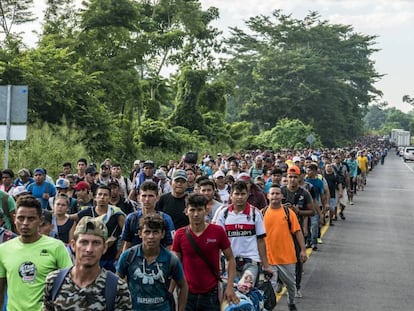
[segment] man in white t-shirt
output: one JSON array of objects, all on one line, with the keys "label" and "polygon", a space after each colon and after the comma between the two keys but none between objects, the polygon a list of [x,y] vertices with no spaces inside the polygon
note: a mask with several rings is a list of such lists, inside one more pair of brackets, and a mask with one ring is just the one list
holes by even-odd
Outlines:
[{"label": "man in white t-shirt", "polygon": [[266,233],[264,227],[262,213],[256,208],[248,203],[247,204],[248,192],[246,181],[236,181],[233,185],[232,190],[230,195],[232,203],[227,207],[223,208],[217,212],[213,221],[224,228],[231,243],[231,247],[236,260],[237,275],[241,280],[248,269],[253,277],[253,284],[257,282],[259,271],[259,264],[261,264],[264,270],[272,274],[271,270],[269,266],[266,254],[266,248],[264,240]]},{"label": "man in white t-shirt", "polygon": [[220,170],[219,170],[214,173],[213,177],[214,181],[216,184],[218,193],[223,204],[223,205],[227,205],[229,201],[230,196],[230,192],[229,185],[226,183],[225,178],[225,174]]}]

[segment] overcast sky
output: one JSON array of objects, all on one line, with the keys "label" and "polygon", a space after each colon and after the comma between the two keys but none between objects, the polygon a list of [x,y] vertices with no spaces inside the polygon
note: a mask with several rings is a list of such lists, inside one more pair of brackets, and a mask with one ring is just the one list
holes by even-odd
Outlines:
[{"label": "overcast sky", "polygon": [[[293,17],[302,19],[311,11],[318,11],[323,19],[331,22],[352,25],[355,31],[365,34],[378,36],[376,48],[382,49],[373,55],[377,72],[386,75],[375,86],[384,93],[383,100],[407,113],[413,107],[401,101],[404,94],[414,97],[414,85],[412,76],[414,72],[414,59],[413,55],[414,39],[414,0],[200,0],[204,10],[212,5],[220,9],[220,19],[214,22],[215,26],[226,33],[229,26],[243,27],[244,21],[250,17],[261,14],[269,16],[274,9],[282,9],[284,14],[292,14]],[[45,6],[45,0],[34,0],[36,12],[40,15]]]}]

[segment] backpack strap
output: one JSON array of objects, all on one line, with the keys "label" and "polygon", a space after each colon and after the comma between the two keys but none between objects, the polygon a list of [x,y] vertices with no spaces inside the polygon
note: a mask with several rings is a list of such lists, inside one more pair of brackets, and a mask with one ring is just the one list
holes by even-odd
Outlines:
[{"label": "backpack strap", "polygon": [[228,212],[229,207],[226,207],[223,213],[224,219],[226,220],[228,216],[228,214],[229,210]]},{"label": "backpack strap", "polygon": [[303,188],[301,187],[299,187],[295,194],[294,203],[294,205],[297,205],[299,201],[300,197],[303,193]]},{"label": "backpack strap", "polygon": [[67,274],[69,273],[72,268],[73,267],[68,267],[70,268],[65,268],[60,270],[53,283],[52,289],[51,291],[50,302],[54,302],[59,291]]},{"label": "backpack strap", "polygon": [[135,233],[137,229],[138,225],[138,217],[139,217],[135,211],[134,213],[132,213],[130,224],[129,226],[130,232],[134,232]]},{"label": "backpack strap", "polygon": [[[255,212],[256,208],[252,205],[250,205],[250,207],[252,211],[252,217],[254,224],[256,220],[256,214]],[[227,219],[229,210],[229,207],[227,206],[224,211],[223,214],[225,220]],[[250,215],[247,216],[250,217]]]},{"label": "backpack strap", "polygon": [[128,267],[131,265],[134,259],[135,258],[138,251],[138,246],[140,245],[136,245],[130,248],[125,262]]},{"label": "backpack strap", "polygon": [[289,232],[291,232],[291,224],[290,215],[289,208],[287,206],[283,205],[282,205],[285,212],[288,225],[289,229]]},{"label": "backpack strap", "polygon": [[116,297],[118,290],[117,292],[118,281],[119,277],[111,271],[107,271],[105,289],[105,296],[107,309],[105,310],[111,311],[115,310]]},{"label": "backpack strap", "polygon": [[178,257],[175,254],[171,253],[169,265],[169,276],[171,276],[174,270],[175,272],[177,265],[179,261]]},{"label": "backpack strap", "polygon": [[126,196],[128,197],[129,193],[128,186],[128,181],[127,177],[124,176],[123,179],[124,179],[125,187]]}]

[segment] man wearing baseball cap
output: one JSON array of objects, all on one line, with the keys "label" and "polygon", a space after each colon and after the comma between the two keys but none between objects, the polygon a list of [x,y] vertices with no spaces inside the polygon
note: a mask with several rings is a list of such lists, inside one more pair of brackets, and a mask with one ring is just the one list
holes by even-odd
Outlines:
[{"label": "man wearing baseball cap", "polygon": [[70,186],[70,183],[68,179],[63,178],[59,178],[56,182],[56,187],[57,193],[55,197],[53,197],[49,198],[49,206],[52,208],[54,204],[55,198],[61,195],[66,196],[68,197],[69,203],[69,209],[68,213],[71,214],[76,213],[78,210],[77,205],[78,207],[77,201],[75,198],[71,197],[68,195],[68,191]]},{"label": "man wearing baseball cap", "polygon": [[174,223],[174,226],[176,230],[181,227],[187,226],[189,223],[188,218],[184,212],[186,205],[186,195],[185,191],[187,187],[187,183],[188,179],[186,171],[181,169],[176,169],[172,176],[172,192],[162,195],[157,203],[157,210],[162,211],[170,215]]},{"label": "man wearing baseball cap", "polygon": [[[75,263],[73,267],[65,270],[59,270],[52,272],[47,276],[45,286],[43,304],[43,310],[61,310],[69,308],[80,310],[90,309],[99,310],[132,310],[130,294],[126,282],[112,273],[100,267],[99,263],[102,256],[107,251],[107,246],[106,241],[108,237],[108,231],[106,225],[101,221],[95,218],[89,217],[83,217],[76,227],[74,234],[74,238],[71,242],[71,248],[75,255]],[[58,285],[58,290],[54,297],[52,297],[54,290]],[[108,288],[112,288],[112,295],[108,295]],[[59,281],[63,274],[63,280]]]},{"label": "man wearing baseball cap", "polygon": [[[309,234],[308,225],[309,218],[315,214],[315,210],[314,201],[310,193],[305,188],[300,186],[300,181],[304,179],[299,166],[293,165],[287,168],[288,185],[280,188],[283,195],[283,204],[287,204],[292,211],[296,214],[302,231],[304,235]],[[301,281],[303,269],[303,263],[299,259],[296,264],[296,297],[300,298],[302,297],[301,288]]]},{"label": "man wearing baseball cap", "polygon": [[49,201],[48,201],[50,197],[54,197],[56,194],[56,189],[55,185],[46,180],[46,170],[43,168],[36,168],[34,171],[34,177],[35,183],[29,184],[26,188],[31,194],[39,200],[43,209],[49,208]]},{"label": "man wearing baseball cap", "polygon": [[[160,179],[156,176],[154,174],[155,163],[154,162],[150,160],[146,160],[143,164],[142,172],[137,175],[136,178],[134,187],[135,191],[135,195],[138,195],[139,190],[142,183],[146,181],[152,181],[158,184],[159,180]],[[134,199],[136,198],[132,198],[130,199]]]},{"label": "man wearing baseball cap", "polygon": [[91,189],[90,185],[86,182],[84,181],[80,181],[72,188],[76,190],[77,201],[78,205],[78,211],[80,211],[84,209],[86,209],[93,206],[93,195],[90,191]]}]

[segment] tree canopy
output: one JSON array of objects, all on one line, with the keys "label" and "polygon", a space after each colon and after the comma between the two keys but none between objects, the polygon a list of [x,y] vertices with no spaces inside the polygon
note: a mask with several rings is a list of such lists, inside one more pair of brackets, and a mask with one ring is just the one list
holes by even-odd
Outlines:
[{"label": "tree canopy", "polygon": [[235,85],[235,106],[241,120],[252,120],[256,131],[263,130],[263,124],[275,125],[282,118],[299,119],[305,123],[313,125],[325,145],[335,146],[343,143],[348,139],[362,133],[361,120],[364,110],[371,101],[382,94],[372,85],[382,76],[376,72],[370,56],[377,51],[374,47],[376,37],[355,33],[351,26],[330,24],[326,21],[322,21],[318,13],[312,12],[302,20],[296,19],[277,10],[270,16],[256,16],[245,21],[249,31],[244,31],[238,28],[232,28],[232,35],[227,41],[232,58],[228,61],[226,77]]},{"label": "tree canopy", "polygon": [[[306,136],[313,133],[320,145],[337,146],[346,144],[361,134],[366,128],[380,130],[396,122],[408,127],[412,126],[412,116],[407,117],[396,111],[384,111],[384,107],[367,106],[383,95],[373,85],[382,76],[376,71],[371,56],[376,52],[375,43],[376,37],[355,32],[350,25],[332,24],[322,19],[318,12],[312,12],[302,19],[296,19],[277,10],[268,15],[253,16],[246,20],[247,31],[232,27],[229,38],[223,38],[220,31],[211,24],[219,17],[219,9],[212,7],[203,10],[198,0],[86,0],[79,9],[74,0],[48,0],[41,30],[36,47],[30,49],[23,44],[21,34],[14,32],[12,26],[33,21],[33,0],[1,1],[0,30],[4,39],[0,47],[0,84],[25,84],[29,86],[29,124],[48,124],[51,129],[67,124],[72,132],[77,129],[77,137],[94,162],[111,155],[117,160],[126,163],[141,155],[164,158],[170,155],[179,155],[189,150],[201,150],[209,146],[221,152],[253,147],[274,148],[301,148],[307,146]],[[407,95],[404,101],[411,102],[411,98]]]}]

